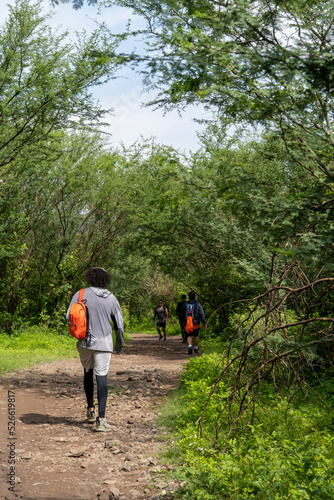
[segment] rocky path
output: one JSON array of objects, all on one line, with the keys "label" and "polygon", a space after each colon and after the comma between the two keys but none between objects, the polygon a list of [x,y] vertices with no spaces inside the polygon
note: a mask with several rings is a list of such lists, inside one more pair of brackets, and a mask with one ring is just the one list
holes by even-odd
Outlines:
[{"label": "rocky path", "polygon": [[86,423],[82,368],[78,358],[36,366],[3,376],[0,380],[0,457],[1,463],[0,500],[19,498],[26,500],[73,500],[86,499],[152,500],[168,495],[168,491],[176,489],[179,485],[166,483],[162,476],[171,466],[161,458],[160,452],[166,445],[167,432],[156,424],[159,408],[168,394],[176,388],[183,364],[189,359],[180,337],[168,337],[167,342],[159,342],[156,336],[135,333],[121,356],[112,356],[108,378],[109,396],[106,415],[113,428],[110,433],[95,433],[94,425]]}]

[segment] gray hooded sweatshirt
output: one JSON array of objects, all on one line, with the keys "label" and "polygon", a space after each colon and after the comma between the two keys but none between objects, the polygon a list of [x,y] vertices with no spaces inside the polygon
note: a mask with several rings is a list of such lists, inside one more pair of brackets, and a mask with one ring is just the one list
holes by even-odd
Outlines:
[{"label": "gray hooded sweatshirt", "polygon": [[[111,320],[113,323],[116,336],[116,343],[115,347],[116,351],[121,351],[123,346],[124,326],[124,321],[119,303],[113,294],[107,290],[100,288],[90,287],[84,289],[84,294],[83,299],[89,311],[89,333],[84,339],[78,340],[77,346],[100,351],[113,352],[113,344]],[[79,297],[79,290],[74,294],[66,314],[66,319],[69,323],[70,317],[70,309],[73,303],[77,302]]]}]

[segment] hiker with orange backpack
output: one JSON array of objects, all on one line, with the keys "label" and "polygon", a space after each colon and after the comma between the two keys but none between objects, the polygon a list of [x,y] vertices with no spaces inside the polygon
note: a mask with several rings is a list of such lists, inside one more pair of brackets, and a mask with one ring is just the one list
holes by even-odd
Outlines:
[{"label": "hiker with orange backpack", "polygon": [[[181,323],[184,327],[186,331],[187,336],[188,350],[188,355],[193,353],[198,354],[199,352],[198,348],[199,340],[199,330],[202,322],[206,330],[207,329],[207,325],[203,308],[201,302],[194,300],[196,299],[196,295],[194,291],[190,291],[188,295],[189,299],[188,302],[185,302],[180,315]],[[191,343],[193,338],[193,344]]]},{"label": "hiker with orange backpack", "polygon": [[[90,424],[96,422],[96,431],[106,432],[110,430],[110,425],[106,422],[105,413],[108,393],[107,386],[107,376],[113,347],[112,329],[111,322],[113,322],[116,336],[116,353],[121,354],[123,346],[124,322],[120,306],[116,298],[107,288],[111,281],[111,276],[104,268],[94,267],[86,271],[85,278],[89,287],[76,292],[73,297],[67,311],[66,318],[70,325],[70,333],[78,339],[77,348],[84,371],[84,386],[87,402],[87,419]],[[98,408],[98,416],[96,416],[94,404],[94,372],[96,377]]]}]

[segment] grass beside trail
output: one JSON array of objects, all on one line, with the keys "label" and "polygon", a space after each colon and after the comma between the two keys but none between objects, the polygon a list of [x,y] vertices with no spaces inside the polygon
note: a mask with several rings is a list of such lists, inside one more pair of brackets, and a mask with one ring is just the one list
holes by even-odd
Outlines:
[{"label": "grass beside trail", "polygon": [[[49,362],[62,359],[78,357],[76,346],[76,340],[67,333],[60,334],[49,329],[43,326],[29,327],[15,334],[10,335],[0,332],[0,375],[19,369],[25,368],[40,362]],[[128,338],[125,334],[125,340]]]},{"label": "grass beside trail", "polygon": [[14,335],[8,335],[4,333],[0,333],[0,375],[4,373],[27,367],[40,362],[49,362],[60,359],[77,357],[76,340],[68,335],[62,335],[58,333],[50,331],[45,327],[30,327]]}]

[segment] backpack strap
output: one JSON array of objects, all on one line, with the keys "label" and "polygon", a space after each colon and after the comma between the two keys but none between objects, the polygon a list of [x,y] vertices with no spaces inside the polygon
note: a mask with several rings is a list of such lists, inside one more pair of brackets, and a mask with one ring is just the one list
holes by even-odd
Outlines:
[{"label": "backpack strap", "polygon": [[[80,289],[79,294],[78,302],[83,302],[81,303],[86,304],[86,300],[87,299],[83,300],[84,293],[84,289]],[[87,322],[87,336],[90,332],[89,323],[89,310],[86,306],[85,310]]]},{"label": "backpack strap", "polygon": [[191,314],[193,318],[194,316],[195,307],[197,302],[198,301],[194,301],[193,303],[186,302],[186,306],[187,316],[191,310]]}]

